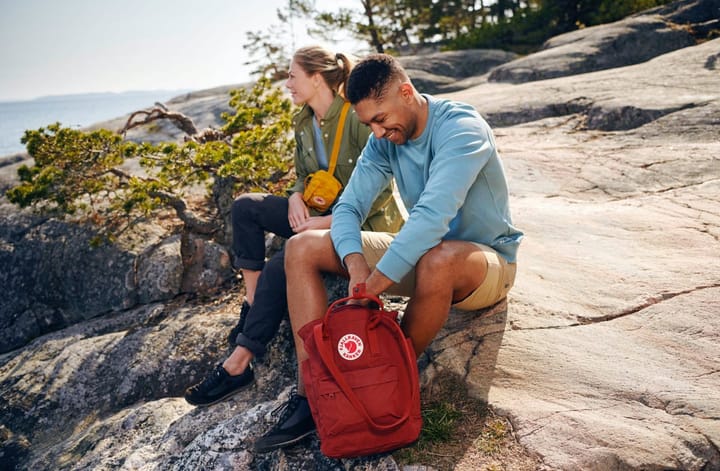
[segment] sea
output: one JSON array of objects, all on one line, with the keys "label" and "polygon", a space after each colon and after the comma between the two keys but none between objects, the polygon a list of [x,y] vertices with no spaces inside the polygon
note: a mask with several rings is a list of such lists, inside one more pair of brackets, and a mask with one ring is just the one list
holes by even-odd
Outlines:
[{"label": "sea", "polygon": [[131,112],[151,106],[156,102],[164,102],[189,90],[157,90],[155,91],[136,91],[117,93],[97,93],[51,96],[24,101],[0,101],[0,157],[24,152],[25,148],[20,141],[26,130],[34,130],[59,121],[65,127],[80,128],[99,122],[123,116]]}]

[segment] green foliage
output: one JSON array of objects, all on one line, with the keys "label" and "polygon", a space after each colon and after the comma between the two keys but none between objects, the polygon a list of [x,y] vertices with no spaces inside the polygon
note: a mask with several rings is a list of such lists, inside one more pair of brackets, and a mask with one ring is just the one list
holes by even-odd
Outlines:
[{"label": "green foliage", "polygon": [[434,402],[425,407],[421,412],[423,419],[423,427],[420,438],[420,447],[424,443],[430,443],[443,442],[450,439],[458,421],[462,414],[456,409],[454,405],[446,402]]},{"label": "green foliage", "polygon": [[673,0],[603,0],[597,8],[592,13],[589,18],[590,24],[601,24],[616,21],[635,13],[668,3]]},{"label": "green foliage", "polygon": [[[464,1],[400,0],[361,0],[352,7],[341,7],[334,11],[314,11],[312,17],[316,27],[310,28],[310,33],[332,40],[340,32],[349,32],[354,38],[367,43],[376,52],[398,51],[414,44],[420,44],[437,33],[442,34],[448,27],[436,27],[443,19],[452,18],[461,22],[466,22],[473,12],[464,7],[470,2]],[[453,28],[456,24],[451,22]]]},{"label": "green foliage", "polygon": [[[114,178],[110,171],[124,160],[124,145],[121,137],[107,130],[92,131],[88,133],[63,127],[56,123],[34,131],[27,130],[21,140],[36,163],[32,167],[22,166],[18,172],[21,183],[7,192],[9,200],[23,207],[43,202],[47,210],[56,210],[61,213],[72,214],[85,208],[94,201],[94,197],[101,194],[106,186],[112,185]],[[83,199],[79,198],[81,194],[87,197]]]},{"label": "green foliage", "polygon": [[237,111],[233,115],[222,114],[226,123],[221,129],[225,135],[232,136],[231,147],[217,148],[206,157],[217,166],[217,174],[223,177],[231,177],[240,178],[245,184],[245,190],[259,188],[258,182],[264,182],[278,171],[285,172],[294,149],[294,142],[287,134],[291,128],[292,108],[291,102],[283,97],[282,90],[273,88],[269,79],[263,77],[252,90],[239,89],[231,92],[230,106]]},{"label": "green foliage", "polygon": [[313,18],[317,27],[310,29],[311,33],[319,34],[327,38],[339,30],[350,31],[356,38],[366,42],[377,52],[409,50],[427,43],[442,44],[460,38],[494,22],[503,23],[534,2],[526,2],[514,0],[498,0],[494,2],[479,2],[471,0],[361,0],[352,7],[344,7],[334,11],[315,11]]},{"label": "green foliage", "polygon": [[[489,10],[491,21],[474,28],[470,28],[446,43],[447,49],[498,48],[524,53],[535,51],[550,37],[580,28],[619,20],[631,14],[668,3],[672,0],[535,0],[524,2],[502,2],[515,5],[507,12],[500,14],[503,8],[498,8],[499,2]],[[483,19],[489,18],[484,14]]]},{"label": "green foliage", "polygon": [[615,21],[637,12],[667,3],[672,0],[493,0],[484,1],[470,0],[362,0],[344,3],[331,10],[316,9],[314,0],[288,0],[285,8],[277,10],[280,22],[267,30],[248,33],[248,43],[245,47],[251,55],[260,57],[250,62],[259,65],[255,73],[268,74],[276,79],[284,78],[294,47],[292,36],[296,20],[310,20],[313,24],[307,29],[311,36],[321,38],[331,43],[348,36],[366,43],[373,51],[390,52],[406,51],[429,44],[440,45],[446,49],[497,48],[523,53],[535,51],[550,37],[579,28]]},{"label": "green foliage", "polygon": [[517,12],[510,20],[499,22],[489,22],[467,33],[461,34],[446,43],[447,50],[480,48],[511,50],[518,53],[527,53],[536,49],[549,37],[548,26],[551,22],[546,12],[541,10],[525,9]]},{"label": "green foliage", "polygon": [[255,66],[253,73],[276,80],[286,79],[291,57],[295,50],[294,37],[295,21],[309,18],[315,10],[314,0],[287,0],[285,7],[276,9],[276,15],[279,22],[263,30],[250,31],[246,33],[247,40],[243,48],[251,58],[243,64]]},{"label": "green foliage", "polygon": [[[207,233],[226,232],[228,207],[221,207],[224,202],[231,201],[235,192],[259,189],[277,192],[282,190],[268,181],[286,173],[293,155],[293,141],[289,133],[291,127],[292,105],[268,79],[260,79],[251,90],[242,89],[231,91],[230,105],[235,112],[222,115],[225,122],[218,135],[224,139],[205,142],[193,136],[185,143],[140,144],[123,140],[119,134],[103,129],[88,132],[63,127],[58,123],[36,130],[27,130],[22,140],[34,162],[33,167],[24,166],[19,169],[20,184],[7,191],[8,200],[23,207],[31,206],[57,216],[73,216],[79,220],[92,221],[103,228],[108,238],[141,220],[157,217],[172,209],[188,230]],[[206,214],[205,219],[195,217],[189,197],[190,189],[205,184],[207,200],[194,210]]]}]

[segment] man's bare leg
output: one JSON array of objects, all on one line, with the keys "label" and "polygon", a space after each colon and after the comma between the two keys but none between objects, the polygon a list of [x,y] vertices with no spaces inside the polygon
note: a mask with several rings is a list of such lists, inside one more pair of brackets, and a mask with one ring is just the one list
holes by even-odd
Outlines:
[{"label": "man's bare leg", "polygon": [[327,309],[327,295],[321,272],[341,274],[346,274],[334,249],[330,236],[330,232],[326,230],[310,230],[296,235],[287,241],[285,251],[285,268],[287,279],[287,290],[288,308],[293,332],[298,363],[298,394],[305,396],[304,387],[301,378],[301,364],[307,357],[302,340],[298,334],[299,329],[309,322],[323,317]]},{"label": "man's bare leg", "polygon": [[447,319],[451,304],[462,300],[474,291],[485,279],[488,265],[484,253],[474,244],[463,241],[444,241],[423,255],[416,267],[416,281],[415,292],[408,304],[403,317],[402,326],[404,333],[411,338],[418,358],[435,337]]}]

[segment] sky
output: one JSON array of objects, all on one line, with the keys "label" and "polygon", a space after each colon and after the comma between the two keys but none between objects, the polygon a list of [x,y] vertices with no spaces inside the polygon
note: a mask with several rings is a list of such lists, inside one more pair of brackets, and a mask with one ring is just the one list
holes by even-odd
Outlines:
[{"label": "sky", "polygon": [[[134,90],[195,90],[245,82],[251,79],[251,67],[242,65],[249,57],[242,46],[247,42],[246,31],[264,31],[273,25],[279,25],[275,10],[286,5],[286,0],[143,0],[0,0],[0,101],[33,99],[40,96],[98,92],[118,92]],[[321,44],[335,51],[334,46],[308,36],[303,25],[294,25],[294,39],[287,39],[299,47],[311,44]],[[355,1],[319,0],[316,5],[334,10],[339,5],[354,5]]]}]

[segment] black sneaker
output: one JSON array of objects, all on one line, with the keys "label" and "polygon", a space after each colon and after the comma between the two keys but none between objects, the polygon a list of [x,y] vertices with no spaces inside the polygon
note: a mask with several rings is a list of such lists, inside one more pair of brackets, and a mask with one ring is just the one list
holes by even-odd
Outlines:
[{"label": "black sneaker", "polygon": [[307,398],[300,396],[293,392],[288,402],[284,404],[271,413],[274,416],[280,415],[278,422],[271,430],[261,437],[255,443],[255,451],[259,453],[264,453],[292,445],[298,442],[315,431],[316,427],[312,417]]},{"label": "black sneaker", "polygon": [[244,326],[246,320],[247,314],[250,310],[250,306],[247,301],[243,301],[240,313],[240,317],[238,322],[235,327],[232,328],[227,338],[227,341],[230,346],[235,346],[236,339],[238,335],[243,332]]},{"label": "black sneaker", "polygon": [[187,402],[196,406],[208,406],[219,402],[226,399],[250,385],[254,380],[254,372],[250,364],[241,375],[230,376],[220,363],[219,363],[209,376],[199,383],[186,389],[184,397]]}]

